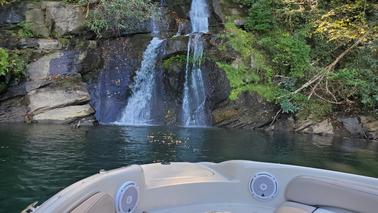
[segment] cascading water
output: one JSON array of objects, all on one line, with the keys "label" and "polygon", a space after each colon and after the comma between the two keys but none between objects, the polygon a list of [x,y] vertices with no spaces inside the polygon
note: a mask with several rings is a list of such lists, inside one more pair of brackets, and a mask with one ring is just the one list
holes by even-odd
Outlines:
[{"label": "cascading water", "polygon": [[134,79],[134,85],[132,88],[132,93],[124,110],[123,110],[121,118],[115,124],[128,125],[151,125],[156,124],[159,122],[157,118],[155,118],[159,116],[153,116],[155,111],[159,115],[158,105],[160,104],[155,103],[158,95],[158,83],[159,79],[156,65],[159,58],[160,49],[162,45],[163,40],[159,38],[159,28],[154,17],[151,24],[153,38],[150,42],[145,51],[143,55],[143,58],[140,69],[138,70],[136,75]]},{"label": "cascading water", "polygon": [[132,89],[132,96],[129,98],[128,103],[123,112],[121,119],[116,123],[126,125],[147,125],[154,124],[153,113],[154,101],[152,101],[156,87],[156,65],[159,53],[160,48],[163,41],[155,36],[151,41],[143,55],[143,59],[141,67],[137,72],[134,85]]},{"label": "cascading water", "polygon": [[196,127],[207,126],[209,125],[209,121],[206,104],[206,92],[202,75],[201,67],[204,47],[203,34],[209,32],[209,25],[208,18],[209,20],[208,6],[206,0],[193,0],[191,6],[190,16],[192,28],[192,33],[191,33],[188,45],[187,60],[185,76],[185,81],[183,99],[182,112],[181,119],[182,125],[190,127]]}]

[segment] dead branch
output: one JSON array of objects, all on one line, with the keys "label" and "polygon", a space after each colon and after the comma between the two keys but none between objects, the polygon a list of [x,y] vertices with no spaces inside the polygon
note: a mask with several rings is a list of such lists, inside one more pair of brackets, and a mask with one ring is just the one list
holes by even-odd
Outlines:
[{"label": "dead branch", "polygon": [[322,80],[329,74],[340,61],[342,59],[352,50],[360,44],[369,33],[370,32],[367,33],[359,39],[351,46],[343,52],[330,64],[324,69],[324,71],[317,74],[312,78],[304,84],[298,89],[291,93],[291,95],[297,94],[298,93],[308,87],[316,83],[308,97],[310,99],[316,89],[319,85]]},{"label": "dead branch", "polygon": [[314,91],[314,95],[320,99],[329,103],[339,105],[343,104],[345,102],[338,102],[329,100],[321,96],[315,92]]},{"label": "dead branch", "polygon": [[278,110],[272,121],[269,126],[272,126],[275,122],[276,121],[278,116],[282,111],[282,109]]}]

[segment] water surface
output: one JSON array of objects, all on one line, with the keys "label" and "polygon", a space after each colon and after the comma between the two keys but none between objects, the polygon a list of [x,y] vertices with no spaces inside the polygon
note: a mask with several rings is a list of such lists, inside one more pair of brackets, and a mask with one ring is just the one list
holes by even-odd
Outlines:
[{"label": "water surface", "polygon": [[18,212],[27,205],[34,201],[43,201],[68,185],[85,177],[96,173],[101,169],[112,169],[133,164],[140,164],[167,161],[188,161],[192,162],[209,161],[217,162],[236,159],[261,161],[300,165],[328,169],[378,177],[378,144],[359,140],[325,138],[312,136],[295,135],[282,133],[268,134],[244,130],[205,129],[185,128],[153,127],[128,127],[106,126],[75,129],[70,127],[57,125],[13,125],[0,125],[0,212]]}]

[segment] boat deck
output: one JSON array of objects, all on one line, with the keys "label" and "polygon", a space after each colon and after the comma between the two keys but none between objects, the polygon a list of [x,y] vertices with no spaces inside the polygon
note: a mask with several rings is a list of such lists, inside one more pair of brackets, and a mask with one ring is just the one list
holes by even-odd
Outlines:
[{"label": "boat deck", "polygon": [[201,213],[255,213],[273,213],[276,209],[263,206],[257,206],[244,204],[230,203],[215,203],[213,204],[191,205],[174,208],[165,209],[146,212],[147,213],[178,213],[176,212],[185,213],[194,213],[192,212]]}]

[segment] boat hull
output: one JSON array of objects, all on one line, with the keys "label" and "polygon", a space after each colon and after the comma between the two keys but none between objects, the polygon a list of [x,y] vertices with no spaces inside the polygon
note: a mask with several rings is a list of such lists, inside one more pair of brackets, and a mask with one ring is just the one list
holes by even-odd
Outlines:
[{"label": "boat hull", "polygon": [[[137,198],[129,197],[137,200],[134,208],[129,212],[157,212],[161,213],[176,212],[253,212],[269,213],[277,211],[282,204],[288,201],[292,201],[312,206],[322,206],[361,212],[370,212],[372,208],[378,209],[378,179],[374,178],[312,168],[287,165],[246,161],[227,161],[218,164],[206,162],[198,163],[181,163],[134,165],[127,167],[100,173],[82,180],[64,189],[37,208],[35,212],[69,212],[77,207],[86,200],[95,194],[100,192],[109,195],[114,202],[115,209],[117,209],[120,187],[126,183],[134,183],[136,188]],[[348,203],[350,199],[354,199],[354,204]]]}]

